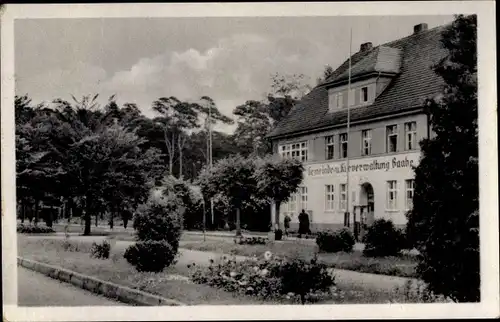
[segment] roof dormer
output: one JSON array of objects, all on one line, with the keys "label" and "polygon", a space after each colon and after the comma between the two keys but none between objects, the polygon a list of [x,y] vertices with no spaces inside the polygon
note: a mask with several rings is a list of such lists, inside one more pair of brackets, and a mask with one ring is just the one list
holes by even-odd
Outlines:
[{"label": "roof dormer", "polygon": [[352,56],[351,77],[350,90],[349,87],[349,67],[345,68],[335,75],[330,78],[325,85],[329,93],[329,111],[334,111],[348,107],[357,107],[371,105],[379,94],[387,87],[393,77],[399,74],[401,65],[401,50],[385,46],[379,46],[372,49],[371,43],[365,43],[361,45],[359,52]]}]

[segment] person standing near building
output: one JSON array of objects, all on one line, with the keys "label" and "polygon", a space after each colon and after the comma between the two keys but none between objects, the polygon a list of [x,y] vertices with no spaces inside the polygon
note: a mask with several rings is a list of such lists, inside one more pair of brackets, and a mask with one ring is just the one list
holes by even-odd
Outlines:
[{"label": "person standing near building", "polygon": [[299,238],[302,238],[303,233],[304,234],[308,234],[310,233],[309,222],[309,217],[305,210],[303,209],[301,213],[300,213],[298,217],[299,221]]},{"label": "person standing near building", "polygon": [[289,233],[290,224],[291,220],[290,216],[287,214],[286,213],[284,220],[285,236],[288,237]]}]

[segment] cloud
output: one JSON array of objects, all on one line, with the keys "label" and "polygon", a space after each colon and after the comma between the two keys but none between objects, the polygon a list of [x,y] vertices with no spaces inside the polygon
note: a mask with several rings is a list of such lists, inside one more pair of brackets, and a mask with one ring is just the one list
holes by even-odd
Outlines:
[{"label": "cloud", "polygon": [[[270,89],[271,82],[270,75],[276,73],[287,74],[302,73],[309,76],[312,82],[321,74],[324,65],[330,61],[333,53],[331,48],[317,44],[305,38],[282,37],[277,39],[255,34],[236,34],[220,39],[211,47],[203,51],[192,48],[182,51],[166,51],[160,55],[141,58],[129,68],[110,75],[102,68],[81,63],[70,70],[53,70],[19,84],[19,90],[27,88],[34,99],[42,97],[46,100],[69,94],[81,95],[99,93],[104,98],[116,93],[119,103],[129,102],[137,103],[146,115],[152,116],[151,103],[156,99],[163,96],[175,96],[181,99],[197,99],[205,95],[212,97],[222,112],[231,117],[233,108],[251,99],[261,99]],[[223,129],[234,129],[234,125]]]}]

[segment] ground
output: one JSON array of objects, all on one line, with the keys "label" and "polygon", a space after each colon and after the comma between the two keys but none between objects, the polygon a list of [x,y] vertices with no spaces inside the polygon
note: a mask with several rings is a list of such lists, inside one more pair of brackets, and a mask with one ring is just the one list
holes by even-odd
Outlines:
[{"label": "ground", "polygon": [[66,283],[63,283],[46,276],[18,266],[18,305],[21,306],[117,306],[125,304],[111,300],[71,285]]}]

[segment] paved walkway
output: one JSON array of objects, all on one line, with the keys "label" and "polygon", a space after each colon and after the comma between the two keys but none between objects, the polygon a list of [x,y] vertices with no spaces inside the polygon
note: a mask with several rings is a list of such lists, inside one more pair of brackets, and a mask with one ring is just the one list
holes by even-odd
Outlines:
[{"label": "paved walkway", "polygon": [[60,282],[44,275],[18,266],[18,306],[121,306],[125,306],[126,304],[114,301],[66,283]]},{"label": "paved walkway", "polygon": [[[357,287],[361,289],[378,291],[393,292],[396,287],[403,287],[409,280],[417,282],[417,279],[366,273],[339,269],[332,269],[336,277],[336,281],[339,287],[345,286],[350,288]],[[196,263],[196,265],[209,265],[210,259],[219,259],[223,254],[211,252],[183,249],[181,240],[178,260],[176,265],[180,265],[185,266],[189,264]],[[134,243],[130,241],[111,240],[113,253],[120,253],[124,252],[126,248]],[[95,241],[98,242],[107,238],[103,236],[72,236],[70,240],[91,242]],[[28,238],[39,238],[44,239],[48,238],[55,239],[61,239],[65,236],[32,236]],[[249,258],[244,256],[236,256],[237,261],[244,260]],[[232,257],[230,254],[226,256]]]}]

